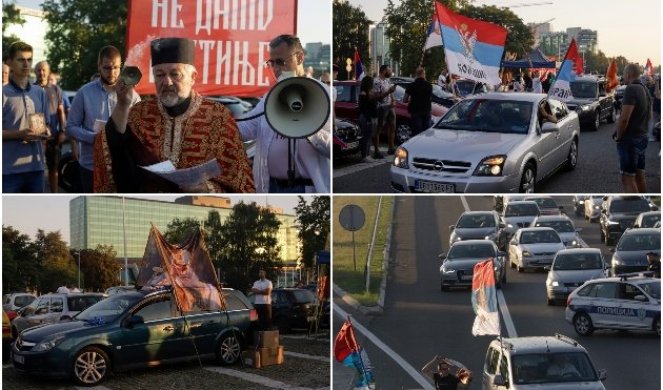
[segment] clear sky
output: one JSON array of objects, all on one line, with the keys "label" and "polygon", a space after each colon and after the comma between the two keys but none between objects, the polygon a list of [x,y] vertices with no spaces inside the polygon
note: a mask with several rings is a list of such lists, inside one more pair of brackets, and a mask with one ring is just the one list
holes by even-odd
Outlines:
[{"label": "clear sky", "polygon": [[[608,57],[622,55],[631,61],[644,65],[649,57],[655,67],[661,63],[661,0],[474,0],[474,5],[495,5],[499,7],[508,7],[526,23],[539,23],[555,18],[551,23],[553,31],[564,31],[569,27],[580,27],[598,31],[598,46]],[[388,0],[347,0],[350,4],[361,7],[370,20],[379,21],[383,16]],[[543,5],[519,6],[525,4],[541,4],[552,3]],[[394,4],[399,4],[401,0],[394,0]]]},{"label": "clear sky", "polygon": [[[69,203],[76,195],[2,195],[2,225],[11,226],[34,239],[39,228],[47,232],[60,231],[64,240],[68,242],[70,237],[69,224]],[[268,204],[275,207],[283,208],[285,214],[295,214],[294,209],[298,202],[298,197],[294,195],[261,195],[222,195],[232,199],[232,204],[237,204],[241,199],[247,203],[254,202],[260,205]],[[146,198],[167,201],[172,201],[181,195],[161,195],[139,196],[132,195],[126,197],[139,198]],[[309,204],[312,200],[312,196],[303,196]]]},{"label": "clear sky", "polygon": [[[298,0],[298,35],[303,43],[312,42],[316,42],[331,43],[331,27],[326,29],[322,26],[331,26],[331,4],[332,0]],[[17,0],[16,4],[32,8],[39,9],[44,0]],[[116,0],[105,0],[108,1],[118,1]]]}]

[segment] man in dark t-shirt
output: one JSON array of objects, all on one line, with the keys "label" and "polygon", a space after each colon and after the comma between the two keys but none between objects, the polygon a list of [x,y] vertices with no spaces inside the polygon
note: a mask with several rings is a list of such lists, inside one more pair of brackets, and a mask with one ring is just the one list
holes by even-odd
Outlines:
[{"label": "man in dark t-shirt", "polygon": [[432,85],[425,79],[425,71],[423,67],[416,68],[416,79],[406,89],[403,101],[408,103],[408,112],[410,113],[412,126],[412,136],[417,135],[430,126],[431,116],[431,105]]},{"label": "man in dark t-shirt", "polygon": [[627,85],[622,102],[622,111],[618,123],[617,129],[613,136],[617,146],[620,164],[620,169],[624,191],[630,193],[647,193],[645,170],[645,152],[648,141],[647,133],[649,120],[651,115],[651,104],[648,92],[639,80],[640,69],[637,64],[629,63],[624,69],[623,75],[624,83]]}]

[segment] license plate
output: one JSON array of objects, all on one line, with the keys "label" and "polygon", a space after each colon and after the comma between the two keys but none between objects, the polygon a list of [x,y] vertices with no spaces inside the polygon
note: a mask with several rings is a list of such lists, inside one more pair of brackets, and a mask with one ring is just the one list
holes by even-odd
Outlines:
[{"label": "license plate", "polygon": [[354,141],[356,142],[347,143],[345,149],[353,149],[358,147],[359,143],[359,141]]},{"label": "license plate", "polygon": [[452,184],[432,182],[420,180],[415,180],[415,190],[422,192],[437,193],[455,193],[455,186]]},{"label": "license plate", "polygon": [[463,276],[462,276],[461,280],[464,281],[472,281],[473,277],[472,275],[465,275]]},{"label": "license plate", "polygon": [[17,355],[13,355],[13,357],[14,361],[20,364],[24,364],[24,356]]}]

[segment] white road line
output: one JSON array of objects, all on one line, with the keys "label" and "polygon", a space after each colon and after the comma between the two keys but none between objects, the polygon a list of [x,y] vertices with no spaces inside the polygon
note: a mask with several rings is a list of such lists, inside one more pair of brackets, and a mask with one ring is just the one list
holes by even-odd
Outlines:
[{"label": "white road line", "polygon": [[[435,390],[435,389],[419,371],[412,366],[393,350],[361,324],[357,322],[352,322],[353,328],[365,336],[377,347],[384,351],[386,355],[390,357],[402,368],[420,385],[421,385],[423,390]],[[348,314],[344,310],[337,306],[335,306],[333,311],[335,315],[338,315],[343,318],[347,318]]]},{"label": "white road line", "polygon": [[[507,329],[508,337],[517,337],[517,333],[512,319],[510,315],[506,301],[503,293],[501,289],[497,289],[497,295],[498,303],[501,314]],[[472,211],[471,210],[465,198],[465,196],[461,196],[461,201],[464,207],[466,212]]]},{"label": "white road line", "polygon": [[74,387],[78,390],[110,390],[109,388],[102,386],[96,386],[92,387]]},{"label": "white road line", "polygon": [[316,337],[316,335],[307,336],[309,335],[280,335],[280,337],[284,339],[303,340],[305,339],[311,341],[315,341],[328,342],[330,338],[329,334],[327,332],[323,333],[319,333]]},{"label": "white road line", "polygon": [[258,375],[220,367],[206,367],[203,369],[221,374],[230,376],[261,385],[269,388],[287,390],[313,390],[309,388],[293,386],[270,378]]},{"label": "white road line", "polygon": [[325,362],[330,362],[330,360],[328,357],[311,355],[307,354],[298,353],[296,352],[284,351],[284,355],[288,356],[292,356],[292,357],[305,359],[314,360]]}]

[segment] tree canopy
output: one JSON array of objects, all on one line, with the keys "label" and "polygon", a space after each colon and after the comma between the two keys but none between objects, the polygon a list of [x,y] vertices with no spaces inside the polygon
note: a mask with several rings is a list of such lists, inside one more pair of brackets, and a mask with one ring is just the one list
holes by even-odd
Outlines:
[{"label": "tree canopy", "polygon": [[302,243],[301,249],[300,249],[302,261],[305,267],[309,268],[314,266],[315,255],[320,251],[324,249],[327,241],[330,230],[330,197],[326,196],[315,197],[309,204],[299,195],[299,201],[295,209],[297,216],[297,226],[299,230],[298,236]]},{"label": "tree canopy", "polygon": [[2,43],[3,63],[5,60],[8,52],[9,46],[20,39],[14,34],[10,35],[6,35],[6,29],[11,25],[22,25],[26,22],[20,15],[20,13],[13,1],[9,2],[3,2],[2,29]]},{"label": "tree canopy", "polygon": [[[346,80],[354,78],[354,50],[356,46],[362,62],[366,69],[367,73],[376,69],[371,69],[369,53],[369,40],[368,34],[371,21],[367,17],[360,7],[356,7],[345,1],[334,0],[333,7],[333,33],[334,63],[339,66],[338,80]],[[346,61],[348,58],[352,60],[352,71],[346,72]]]}]

